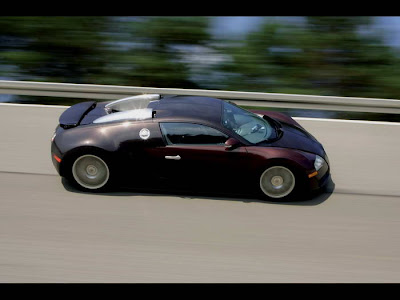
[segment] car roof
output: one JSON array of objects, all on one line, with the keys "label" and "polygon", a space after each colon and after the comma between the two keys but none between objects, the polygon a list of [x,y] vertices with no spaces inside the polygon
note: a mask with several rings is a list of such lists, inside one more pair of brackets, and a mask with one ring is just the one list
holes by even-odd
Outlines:
[{"label": "car roof", "polygon": [[223,100],[208,97],[196,96],[167,96],[158,101],[155,101],[149,105],[155,112],[155,119],[162,120],[182,120],[189,121],[187,120],[200,121],[217,125],[221,124],[221,117]]}]

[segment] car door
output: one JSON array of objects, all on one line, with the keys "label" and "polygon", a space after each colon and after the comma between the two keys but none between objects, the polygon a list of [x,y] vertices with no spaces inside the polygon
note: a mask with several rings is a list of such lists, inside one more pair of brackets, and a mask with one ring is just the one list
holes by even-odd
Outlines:
[{"label": "car door", "polygon": [[241,146],[231,150],[227,149],[224,144],[229,137],[228,135],[214,128],[202,124],[178,122],[166,122],[160,124],[161,131],[165,142],[165,146],[158,149],[159,156],[162,160],[163,175],[169,182],[173,186],[182,186],[194,188],[201,188],[218,187],[229,184],[228,189],[235,185],[246,172],[248,164],[246,162],[248,158],[246,148]]},{"label": "car door", "polygon": [[114,131],[108,131],[107,134],[113,137],[114,143],[118,145],[118,151],[114,157],[114,165],[117,166],[115,171],[118,175],[121,185],[125,186],[138,188],[147,187],[153,188],[157,186],[157,180],[160,176],[162,169],[160,166],[160,156],[156,150],[165,146],[161,134],[159,126],[157,122],[149,121],[141,122],[127,122],[116,126]]}]

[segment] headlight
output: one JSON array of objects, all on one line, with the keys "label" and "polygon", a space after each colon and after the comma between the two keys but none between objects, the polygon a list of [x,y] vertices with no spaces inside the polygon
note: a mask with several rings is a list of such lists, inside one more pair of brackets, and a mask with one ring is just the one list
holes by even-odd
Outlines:
[{"label": "headlight", "polygon": [[316,158],[314,164],[315,170],[317,170],[317,171],[322,167],[325,162],[323,158],[317,155],[316,154]]}]

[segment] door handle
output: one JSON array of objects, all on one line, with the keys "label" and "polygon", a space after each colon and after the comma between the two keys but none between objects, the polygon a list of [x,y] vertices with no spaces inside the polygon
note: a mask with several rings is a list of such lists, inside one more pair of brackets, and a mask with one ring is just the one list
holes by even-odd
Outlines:
[{"label": "door handle", "polygon": [[165,159],[175,160],[179,160],[182,158],[178,155],[174,156],[165,156]]}]

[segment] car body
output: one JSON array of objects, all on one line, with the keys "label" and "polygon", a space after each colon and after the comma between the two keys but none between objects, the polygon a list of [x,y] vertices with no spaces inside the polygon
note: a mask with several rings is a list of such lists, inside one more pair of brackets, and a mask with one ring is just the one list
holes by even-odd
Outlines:
[{"label": "car body", "polygon": [[156,189],[165,187],[170,188],[183,187],[190,190],[202,190],[210,187],[222,190],[235,191],[259,195],[265,199],[278,200],[288,200],[320,188],[325,184],[330,176],[329,162],[323,146],[297,122],[286,114],[275,112],[254,113],[243,109],[230,102],[214,98],[195,96],[179,96],[139,95],[118,100],[101,102],[87,101],[73,105],[61,115],[51,143],[51,157],[56,170],[80,189],[91,191],[102,191],[114,186]]}]

